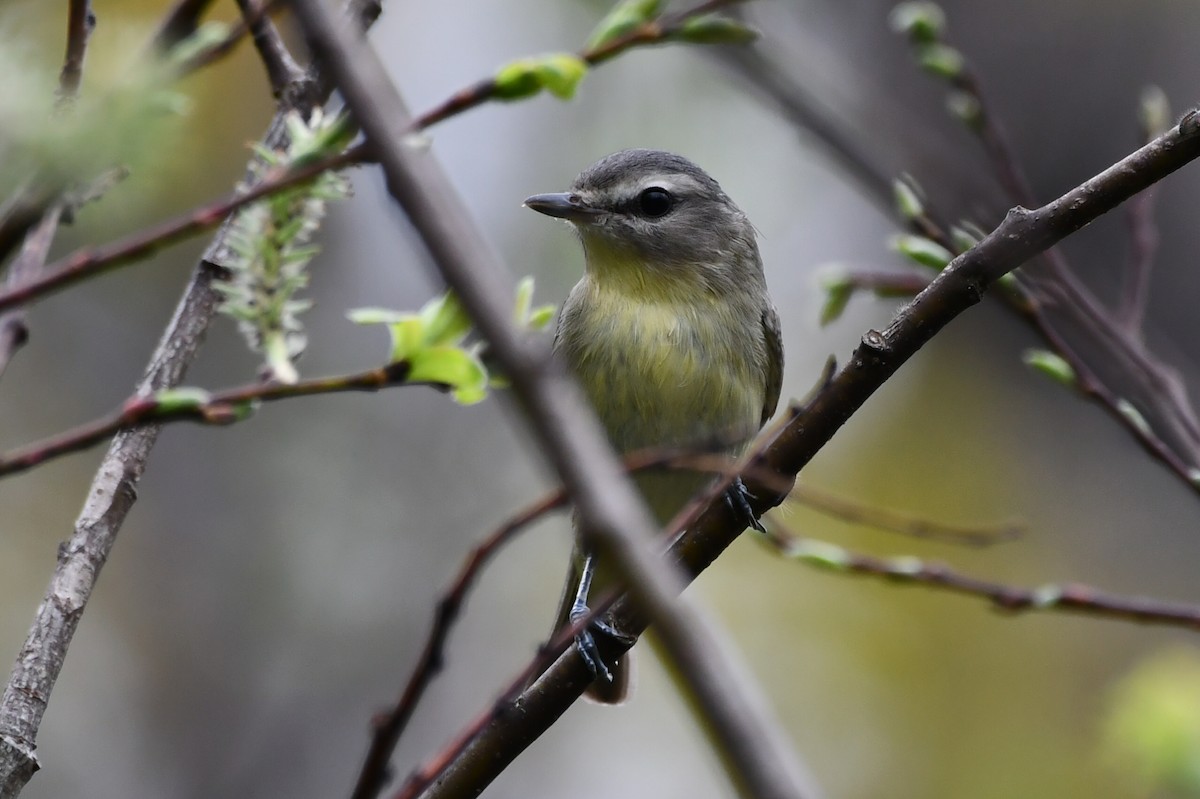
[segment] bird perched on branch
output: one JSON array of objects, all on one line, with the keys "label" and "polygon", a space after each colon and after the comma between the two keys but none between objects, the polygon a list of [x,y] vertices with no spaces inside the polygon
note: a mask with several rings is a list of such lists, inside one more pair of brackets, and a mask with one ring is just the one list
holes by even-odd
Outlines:
[{"label": "bird perched on branch", "polygon": [[[647,448],[710,447],[719,442],[724,452],[737,455],[775,411],[781,387],[783,356],[778,317],[767,290],[753,225],[713,178],[688,159],[664,151],[633,149],[607,156],[582,172],[567,192],[530,196],[524,204],[533,210],[568,221],[578,233],[585,253],[585,273],[562,307],[554,347],[580,381],[616,451],[624,453]],[[664,525],[713,478],[692,472],[659,470],[639,473],[633,478],[659,523]],[[588,590],[612,585],[617,576],[582,547],[578,538],[555,629],[586,614]],[[597,676],[587,695],[599,702],[616,704],[628,694],[630,671],[628,654],[606,665],[598,655],[590,630],[579,637],[579,651]],[[739,482],[731,490],[730,500],[757,526]]]}]

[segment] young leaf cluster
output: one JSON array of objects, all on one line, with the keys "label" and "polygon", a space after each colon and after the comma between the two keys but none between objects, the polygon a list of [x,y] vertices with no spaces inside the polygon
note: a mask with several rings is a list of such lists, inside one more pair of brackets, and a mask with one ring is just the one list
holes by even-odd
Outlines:
[{"label": "young leaf cluster", "polygon": [[[345,177],[327,171],[308,184],[272,195],[241,210],[232,220],[228,238],[233,255],[228,264],[228,277],[215,285],[224,297],[220,311],[235,319],[250,348],[264,357],[264,376],[277,382],[294,383],[299,379],[294,363],[307,346],[300,315],[313,304],[296,296],[308,283],[307,267],[319,249],[311,242],[323,219],[329,201],[345,198],[351,189]],[[285,152],[259,150],[260,171],[299,168],[315,159],[341,152],[352,134],[344,118],[327,117],[316,111],[308,122],[296,111],[287,118],[291,143]]]}]

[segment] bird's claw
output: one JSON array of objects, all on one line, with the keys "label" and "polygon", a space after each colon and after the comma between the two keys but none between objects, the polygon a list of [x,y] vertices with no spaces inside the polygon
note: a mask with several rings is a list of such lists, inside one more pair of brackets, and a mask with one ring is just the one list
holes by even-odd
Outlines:
[{"label": "bird's claw", "polygon": [[747,490],[740,477],[736,477],[725,493],[725,501],[735,515],[749,526],[762,534],[767,532],[748,501],[756,497]]}]

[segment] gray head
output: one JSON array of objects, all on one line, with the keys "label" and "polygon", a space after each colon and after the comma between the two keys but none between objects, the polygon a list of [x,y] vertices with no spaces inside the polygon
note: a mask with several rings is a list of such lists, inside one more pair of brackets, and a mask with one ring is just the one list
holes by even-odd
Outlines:
[{"label": "gray head", "polygon": [[723,283],[731,279],[763,279],[752,225],[714,179],[687,158],[663,151],[631,148],[605,157],[581,173],[566,193],[534,195],[524,202],[531,209],[570,221],[581,235],[590,269],[633,267],[700,279],[707,283]]}]

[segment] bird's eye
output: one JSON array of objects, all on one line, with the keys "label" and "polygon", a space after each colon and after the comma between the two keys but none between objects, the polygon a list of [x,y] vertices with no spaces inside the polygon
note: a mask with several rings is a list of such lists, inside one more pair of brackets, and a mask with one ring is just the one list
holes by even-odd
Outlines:
[{"label": "bird's eye", "polygon": [[647,217],[656,218],[663,216],[673,209],[675,201],[672,195],[665,189],[658,187],[651,187],[643,191],[639,197],[639,206],[642,213]]}]

